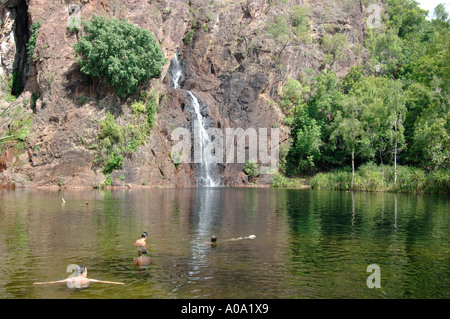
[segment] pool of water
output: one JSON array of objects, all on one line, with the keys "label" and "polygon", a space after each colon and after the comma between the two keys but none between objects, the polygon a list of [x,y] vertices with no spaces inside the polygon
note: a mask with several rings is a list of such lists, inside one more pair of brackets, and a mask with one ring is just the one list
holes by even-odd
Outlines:
[{"label": "pool of water", "polygon": [[[286,299],[309,298],[449,298],[450,270],[450,200],[447,196],[340,192],[305,190],[230,188],[194,188],[190,189],[175,189],[59,191],[22,190],[0,192],[0,298],[59,298],[63,299],[86,298],[281,298]],[[87,289],[73,289],[64,284],[32,285],[37,282],[65,279],[72,274],[66,270],[71,265],[82,265],[88,267],[88,277],[103,280],[123,282],[124,286],[94,283]],[[147,243],[154,264],[139,270],[133,266],[133,258],[137,256],[137,248],[131,245],[144,230],[149,233]],[[372,273],[366,270],[372,264],[378,265],[380,288],[368,288],[367,279]],[[232,241],[228,239],[253,234],[257,238]],[[217,246],[211,246],[208,242],[212,234],[218,237]]]}]

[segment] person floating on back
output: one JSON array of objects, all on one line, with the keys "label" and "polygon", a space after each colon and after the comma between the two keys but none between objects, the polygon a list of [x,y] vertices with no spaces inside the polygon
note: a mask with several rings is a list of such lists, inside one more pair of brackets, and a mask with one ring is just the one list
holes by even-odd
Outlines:
[{"label": "person floating on back", "polygon": [[[224,242],[233,241],[235,241],[247,239],[254,239],[257,237],[254,235],[250,235],[248,236],[244,236],[228,239],[224,240]],[[214,235],[212,235],[209,243],[208,241],[207,244],[211,244],[212,247],[215,247],[217,244],[217,237]]]},{"label": "person floating on back", "polygon": [[87,288],[91,282],[103,283],[112,284],[118,284],[123,285],[124,283],[108,281],[103,281],[95,279],[87,278],[87,270],[86,266],[82,265],[80,265],[75,269],[75,273],[74,276],[70,276],[67,278],[63,280],[46,282],[35,282],[36,285],[47,284],[61,283],[65,282],[69,288]]},{"label": "person floating on back", "polygon": [[140,239],[136,240],[134,244],[132,245],[135,246],[142,246],[146,247],[147,245],[146,246],[146,241],[148,237],[148,236],[147,232],[143,232]]},{"label": "person floating on back", "polygon": [[226,240],[227,241],[234,241],[248,239],[253,239],[257,237],[255,235],[251,235],[249,236],[244,236],[233,238]]},{"label": "person floating on back", "polygon": [[150,257],[144,255],[148,253],[148,251],[146,247],[144,246],[140,246],[138,249],[138,257],[135,257],[133,261],[133,264],[137,267],[148,266],[152,264],[152,261]]}]

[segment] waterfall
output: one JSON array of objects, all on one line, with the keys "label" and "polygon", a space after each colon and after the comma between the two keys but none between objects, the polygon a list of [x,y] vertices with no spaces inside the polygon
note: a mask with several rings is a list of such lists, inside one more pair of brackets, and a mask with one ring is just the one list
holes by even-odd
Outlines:
[{"label": "waterfall", "polygon": [[[202,114],[199,100],[189,89],[187,92],[191,98],[194,116],[195,115],[193,124],[194,142],[194,162],[198,164],[196,165],[197,181],[197,185],[203,187],[215,187],[220,186],[220,178],[217,177],[217,164],[212,161],[212,157],[209,153],[213,148],[211,139],[207,131],[205,118]],[[171,68],[172,84],[173,88],[180,88],[180,81],[184,79],[183,70],[176,52],[171,62]]]},{"label": "waterfall", "polygon": [[175,88],[180,88],[180,80],[182,80],[184,76],[183,75],[182,68],[180,63],[178,59],[178,55],[176,51],[172,60],[171,72],[172,80],[172,87]]},{"label": "waterfall", "polygon": [[[199,164],[197,172],[197,183],[199,186],[210,187],[214,187],[219,186],[219,183],[214,176],[215,171],[217,164],[212,162],[212,157],[210,153],[212,148],[212,142],[206,129],[203,116],[200,110],[200,104],[196,96],[191,91],[187,91],[192,100],[192,104],[196,118],[194,121],[194,148],[195,162]],[[202,156],[196,156],[198,152]]]}]

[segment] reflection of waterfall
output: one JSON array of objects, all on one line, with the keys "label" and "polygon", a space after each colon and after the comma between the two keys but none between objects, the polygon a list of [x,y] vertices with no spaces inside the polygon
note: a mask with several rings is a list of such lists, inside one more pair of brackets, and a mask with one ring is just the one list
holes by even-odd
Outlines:
[{"label": "reflection of waterfall", "polygon": [[[197,156],[194,152],[195,157],[194,162],[198,163],[196,171],[197,173],[197,185],[203,187],[213,187],[220,186],[220,181],[217,177],[217,164],[212,161],[212,157],[210,153],[213,148],[212,143],[206,128],[206,117],[202,116],[199,100],[191,91],[187,91],[192,101],[192,105],[195,117],[193,125],[194,141],[194,150],[198,152],[201,156]],[[181,64],[176,52],[172,60],[171,67],[172,84],[173,88],[180,88],[180,81],[184,80],[184,77]]]},{"label": "reflection of waterfall", "polygon": [[213,229],[217,216],[217,206],[220,206],[220,189],[216,189],[198,188],[196,191],[194,206],[196,223],[195,232],[195,238],[192,244],[194,255],[202,255],[204,250],[211,248],[204,244],[206,243],[213,234]]},{"label": "reflection of waterfall", "polygon": [[193,207],[192,221],[195,226],[192,227],[193,233],[190,245],[191,255],[187,263],[189,279],[186,284],[194,284],[196,288],[195,292],[197,297],[204,297],[209,296],[209,281],[214,278],[214,268],[209,257],[211,252],[211,245],[207,244],[216,229],[219,215],[218,208],[222,206],[221,199],[221,190],[212,188],[197,188]]}]

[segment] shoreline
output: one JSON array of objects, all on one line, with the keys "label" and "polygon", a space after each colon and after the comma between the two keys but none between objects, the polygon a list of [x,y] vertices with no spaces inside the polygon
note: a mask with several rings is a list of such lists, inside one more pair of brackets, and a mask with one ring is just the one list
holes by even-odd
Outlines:
[{"label": "shoreline", "polygon": [[[406,193],[415,194],[450,194],[450,173],[444,170],[428,171],[418,168],[399,165],[397,175],[397,183],[394,182],[393,168],[389,166],[380,167],[374,164],[359,167],[355,172],[354,180],[352,185],[352,172],[347,167],[327,172],[319,172],[311,176],[295,177],[287,177],[281,174],[274,174],[268,178],[258,177],[250,182],[246,182],[236,185],[223,185],[218,188],[269,188],[326,190],[341,191],[372,192]],[[0,190],[30,189],[58,191],[63,190],[91,190],[98,189],[107,190],[150,189],[161,188],[174,189],[199,188],[195,185],[149,184],[127,183],[123,181],[116,181],[112,185],[84,182],[79,184],[71,182],[59,184],[55,182],[49,183],[42,183],[22,180],[18,181],[4,176],[0,183]]]},{"label": "shoreline", "polygon": [[[175,186],[153,185],[138,185],[116,186],[93,187],[91,186],[74,186],[62,187],[50,185],[34,186],[16,186],[13,184],[8,187],[4,185],[0,185],[0,191],[38,190],[43,191],[77,191],[100,190],[109,191],[132,190],[166,189],[190,189],[203,188],[196,186],[185,186],[181,187]],[[314,187],[311,185],[283,186],[276,186],[264,184],[248,184],[250,185],[232,186],[224,186],[212,187],[217,189],[224,188],[256,188],[267,189],[271,188],[276,189],[292,189],[303,190],[307,189],[321,191],[351,192],[370,193],[391,193],[410,194],[421,195],[425,194],[450,195],[450,193],[445,191],[404,190],[391,188],[383,189],[350,189],[328,188]]]}]

